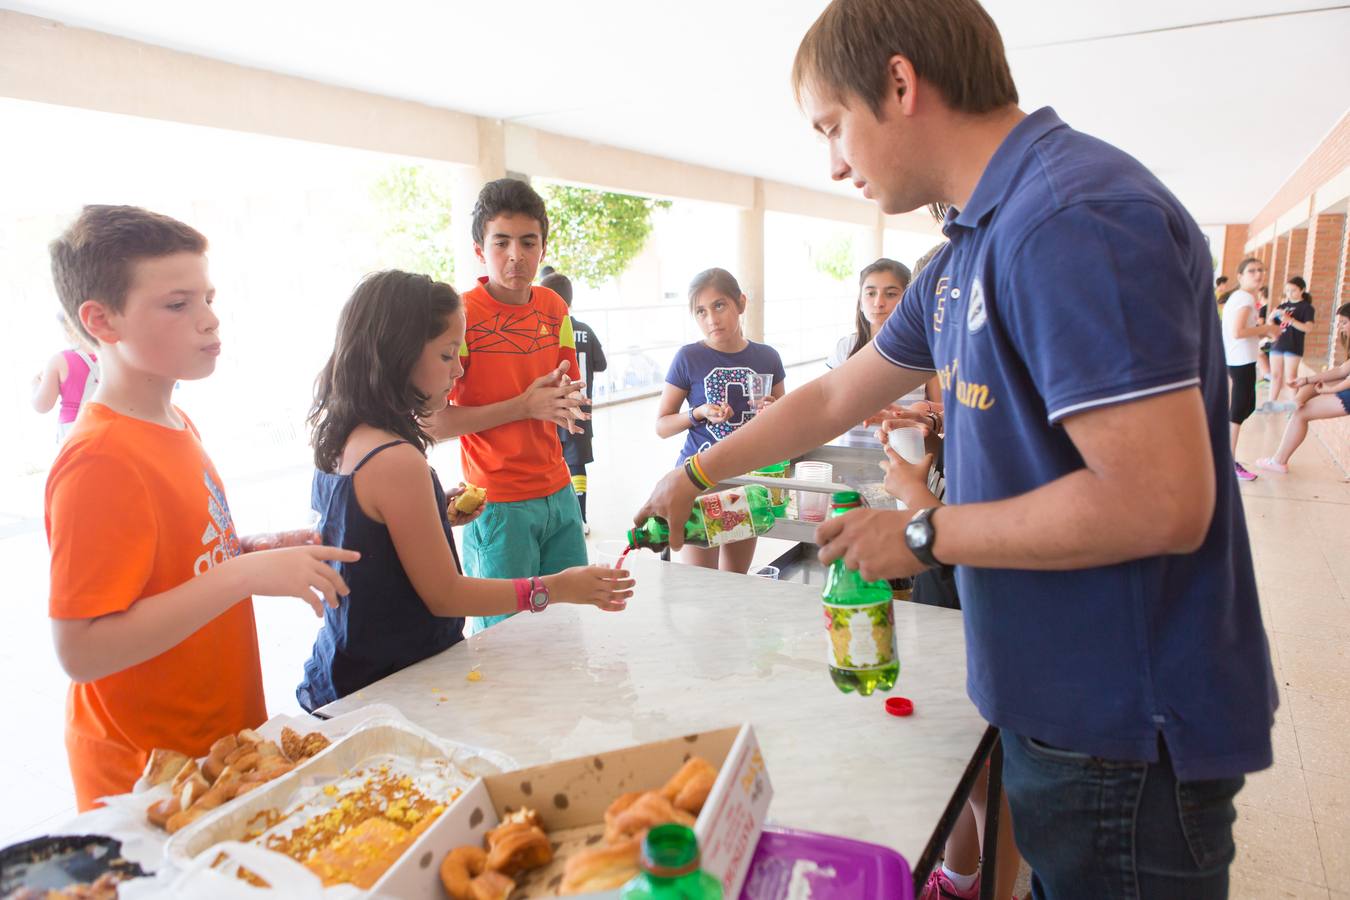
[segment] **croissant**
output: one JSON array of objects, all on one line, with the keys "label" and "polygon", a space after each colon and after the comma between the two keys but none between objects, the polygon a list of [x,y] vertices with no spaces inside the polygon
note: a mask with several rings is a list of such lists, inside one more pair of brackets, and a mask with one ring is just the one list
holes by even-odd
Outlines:
[{"label": "croissant", "polygon": [[504,874],[489,869],[470,881],[470,895],[473,900],[507,900],[515,887],[515,881]]},{"label": "croissant", "polygon": [[567,860],[559,892],[560,896],[588,893],[618,888],[636,875],[639,869],[640,841],[635,838],[613,846],[584,850]]},{"label": "croissant", "polygon": [[662,795],[674,802],[685,787],[697,779],[711,778],[715,782],[718,770],[701,757],[694,756],[687,760],[684,764],[669,780],[661,790]]},{"label": "croissant", "polygon": [[685,811],[677,809],[662,794],[653,791],[641,794],[628,805],[611,817],[607,810],[605,839],[608,844],[617,844],[628,838],[639,837],[651,828],[661,824],[674,823],[692,827],[696,820]]},{"label": "croissant", "polygon": [[486,865],[488,869],[510,875],[548,864],[553,858],[552,846],[547,835],[538,827],[521,822],[512,822],[489,831],[487,838],[489,850]]},{"label": "croissant", "polygon": [[186,755],[175,751],[155,748],[150,755],[143,776],[152,787],[172,780],[190,760]]}]

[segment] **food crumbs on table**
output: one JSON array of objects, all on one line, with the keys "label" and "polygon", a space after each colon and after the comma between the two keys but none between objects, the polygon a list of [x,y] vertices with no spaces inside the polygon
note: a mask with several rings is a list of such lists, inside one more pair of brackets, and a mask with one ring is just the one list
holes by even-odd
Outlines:
[{"label": "food crumbs on table", "polygon": [[476,682],[483,680],[483,675],[479,670],[475,668],[466,675],[467,681]]}]

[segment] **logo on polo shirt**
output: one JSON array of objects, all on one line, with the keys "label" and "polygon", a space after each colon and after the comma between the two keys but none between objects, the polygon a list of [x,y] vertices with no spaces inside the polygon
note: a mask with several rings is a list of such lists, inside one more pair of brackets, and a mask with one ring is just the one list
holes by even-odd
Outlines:
[{"label": "logo on polo shirt", "polygon": [[947,298],[950,281],[949,276],[944,275],[938,279],[935,291],[936,302],[933,317],[933,332],[940,332],[945,315],[945,303]]},{"label": "logo on polo shirt", "polygon": [[967,317],[967,329],[969,334],[974,334],[984,327],[987,321],[987,316],[981,281],[975,277],[971,287]]}]

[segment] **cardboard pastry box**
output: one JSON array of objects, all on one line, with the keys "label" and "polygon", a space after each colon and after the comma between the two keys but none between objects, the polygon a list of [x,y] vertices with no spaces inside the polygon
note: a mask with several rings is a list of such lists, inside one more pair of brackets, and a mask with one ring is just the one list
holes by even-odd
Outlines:
[{"label": "cardboard pastry box", "polygon": [[[453,848],[470,844],[483,847],[484,834],[508,814],[525,806],[537,810],[556,850],[552,864],[520,876],[513,900],[556,896],[566,859],[582,849],[601,845],[606,808],[624,792],[658,790],[690,757],[701,756],[719,769],[718,777],[694,827],[699,841],[702,868],[721,880],[725,898],[737,898],[748,871],[773,793],[753,729],[746,724],[486,777],[475,782],[373,887],[374,895],[431,900],[445,900],[439,874],[440,863]],[[593,898],[619,895],[614,891],[587,895]]]}]

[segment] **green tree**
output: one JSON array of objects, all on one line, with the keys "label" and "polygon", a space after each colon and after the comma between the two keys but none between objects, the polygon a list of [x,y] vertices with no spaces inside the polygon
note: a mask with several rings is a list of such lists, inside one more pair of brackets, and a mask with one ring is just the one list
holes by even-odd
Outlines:
[{"label": "green tree", "polygon": [[440,281],[453,284],[454,271],[452,234],[450,225],[451,207],[451,184],[447,174],[427,166],[402,164],[393,167],[376,181],[372,188],[372,195],[384,218],[381,240],[381,256],[387,265],[430,276]]},{"label": "green tree", "polygon": [[819,247],[808,245],[808,252],[817,271],[838,281],[849,279],[854,273],[854,250],[852,237],[845,235],[834,235]]},{"label": "green tree", "polygon": [[542,190],[550,223],[546,261],[568,277],[594,287],[622,273],[644,247],[653,229],[652,214],[654,210],[669,208],[672,202],[631,195],[566,185],[553,184]]}]

